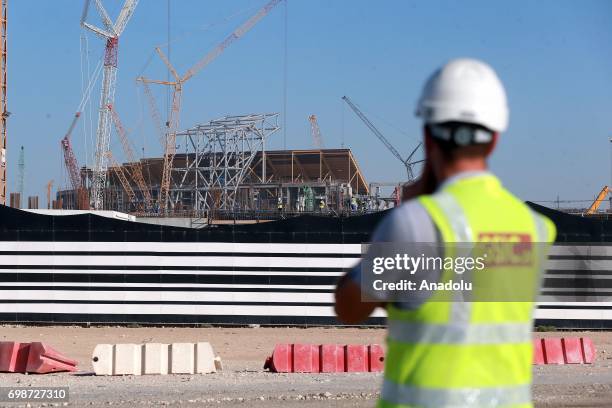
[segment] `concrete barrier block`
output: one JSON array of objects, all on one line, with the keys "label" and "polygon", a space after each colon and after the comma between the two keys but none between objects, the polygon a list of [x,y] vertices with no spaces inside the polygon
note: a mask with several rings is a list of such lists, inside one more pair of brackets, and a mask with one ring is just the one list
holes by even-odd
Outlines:
[{"label": "concrete barrier block", "polygon": [[206,342],[200,342],[196,344],[195,357],[195,372],[199,374],[212,373],[217,371],[216,365],[216,361],[215,357],[214,352],[210,343]]},{"label": "concrete barrier block", "polygon": [[142,368],[143,374],[148,375],[152,374],[161,375],[168,374],[169,344],[153,343],[146,343],[143,347],[142,352],[143,370]]},{"label": "concrete barrier block", "polygon": [[151,374],[155,375],[176,374],[194,374],[213,373],[222,369],[220,357],[215,357],[212,346],[206,342],[198,343],[180,343],[164,344],[158,343],[136,344],[100,344],[95,347],[92,356],[94,371],[96,375],[136,375]]},{"label": "concrete barrier block", "polygon": [[99,344],[95,346],[92,357],[92,363],[94,371],[97,375],[113,375],[114,357],[114,345],[110,344]]},{"label": "concrete barrier block", "polygon": [[114,363],[114,375],[142,375],[142,345],[134,344],[115,344]]},{"label": "concrete barrier block", "polygon": [[175,374],[195,374],[195,345],[192,343],[172,343],[170,346],[170,373]]}]

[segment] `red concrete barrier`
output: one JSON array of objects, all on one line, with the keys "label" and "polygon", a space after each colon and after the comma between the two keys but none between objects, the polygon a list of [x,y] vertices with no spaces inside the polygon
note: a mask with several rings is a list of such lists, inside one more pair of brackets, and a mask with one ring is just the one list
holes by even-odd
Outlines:
[{"label": "red concrete barrier", "polygon": [[589,364],[593,363],[595,356],[595,349],[591,339],[584,337],[568,337],[564,338],[547,338],[534,340],[534,364],[538,365],[547,364]]},{"label": "red concrete barrier", "polygon": [[0,342],[0,372],[27,373],[39,373],[41,374],[53,372],[68,371],[76,371],[77,361],[69,359],[44,343],[38,342],[27,343],[11,342]]},{"label": "red concrete barrier", "polygon": [[331,372],[369,372],[382,371],[384,364],[384,354],[381,346],[376,344],[368,345],[347,345],[325,344],[321,345],[305,344],[277,344],[271,356],[266,359],[264,369],[268,369],[273,372],[297,372],[308,373]]}]

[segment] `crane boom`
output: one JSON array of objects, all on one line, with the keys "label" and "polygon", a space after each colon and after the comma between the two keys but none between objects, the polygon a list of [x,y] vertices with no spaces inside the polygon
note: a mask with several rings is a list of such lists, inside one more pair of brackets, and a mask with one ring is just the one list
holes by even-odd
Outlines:
[{"label": "crane boom", "polygon": [[80,177],[78,162],[74,153],[72,147],[70,140],[71,135],[79,119],[81,114],[80,112],[76,112],[74,117],[64,137],[61,141],[61,144],[64,155],[64,159],[66,167],[72,186],[72,187],[75,190],[82,186],[81,175]]},{"label": "crane boom", "polygon": [[136,203],[136,196],[125,174],[121,165],[116,162],[112,155],[111,151],[107,151],[105,154],[111,165],[111,169],[115,172],[124,190],[128,196],[130,202]]},{"label": "crane boom", "polygon": [[109,110],[118,135],[120,139],[125,156],[130,163],[131,176],[140,190],[143,196],[143,200],[145,204],[145,208],[150,209],[152,204],[152,200],[150,192],[143,175],[141,161],[136,159],[128,138],[124,127],[117,113],[112,106],[109,106]]},{"label": "crane boom", "polygon": [[606,197],[609,194],[610,190],[608,186],[604,186],[600,192],[595,200],[586,212],[587,215],[591,215],[595,213],[598,209],[603,201]]},{"label": "crane boom", "polygon": [[181,77],[163,52],[159,46],[155,50],[174,78],[174,81],[166,81],[154,80],[142,77],[137,78],[138,81],[172,86],[174,89],[172,101],[172,105],[167,122],[166,140],[164,144],[164,160],[160,185],[160,194],[159,202],[161,210],[167,210],[169,201],[169,195],[173,165],[173,160],[176,153],[176,132],[178,131],[183,85],[187,81],[217,58],[224,50],[234,42],[242,37],[249,31],[275,7],[279,3],[284,0],[270,0],[255,14],[237,28],[220,43],[197,62]]},{"label": "crane boom", "polygon": [[159,135],[159,139],[161,147],[165,149],[165,132],[162,123],[161,116],[156,106],[155,98],[149,86],[149,83],[145,81],[141,81],[143,89],[148,101],[150,113],[153,119],[155,127],[157,128]]},{"label": "crane boom", "polygon": [[214,60],[230,45],[235,41],[239,39],[249,31],[275,7],[275,6],[283,0],[271,0],[254,15],[252,16],[244,23],[236,29],[219,44],[191,68],[187,71],[181,80],[181,82],[185,82]]},{"label": "crane boom", "polygon": [[347,96],[343,96],[342,98],[354,112],[372,132],[387,148],[406,168],[409,182],[414,176],[412,169],[412,165],[417,162],[410,161],[421,145],[421,143],[418,144],[408,157],[407,159],[404,159],[399,152],[374,125],[352,101]]}]

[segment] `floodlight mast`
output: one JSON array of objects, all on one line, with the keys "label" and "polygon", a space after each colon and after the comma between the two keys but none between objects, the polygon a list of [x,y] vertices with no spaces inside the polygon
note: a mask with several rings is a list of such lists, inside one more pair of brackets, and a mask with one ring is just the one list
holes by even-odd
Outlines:
[{"label": "floodlight mast", "polygon": [[85,0],[83,12],[81,18],[81,25],[106,41],[104,60],[104,65],[99,110],[98,124],[96,134],[96,144],[95,159],[92,174],[91,208],[101,210],[104,206],[104,195],[109,159],[107,154],[110,146],[110,115],[109,106],[113,106],[116,83],[118,47],[118,41],[137,5],[139,0],[126,0],[114,24],[102,4],[102,0],[94,0],[95,6],[102,20],[104,28],[94,26],[86,21],[91,0]]}]

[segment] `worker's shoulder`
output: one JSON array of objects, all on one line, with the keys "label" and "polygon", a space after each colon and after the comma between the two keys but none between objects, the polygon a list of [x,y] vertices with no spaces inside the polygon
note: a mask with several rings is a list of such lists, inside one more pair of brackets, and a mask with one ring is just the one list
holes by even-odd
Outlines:
[{"label": "worker's shoulder", "polygon": [[429,242],[436,236],[433,223],[429,214],[423,205],[418,200],[414,199],[405,202],[389,211],[379,224],[374,234],[374,241],[392,241],[415,242]]}]

